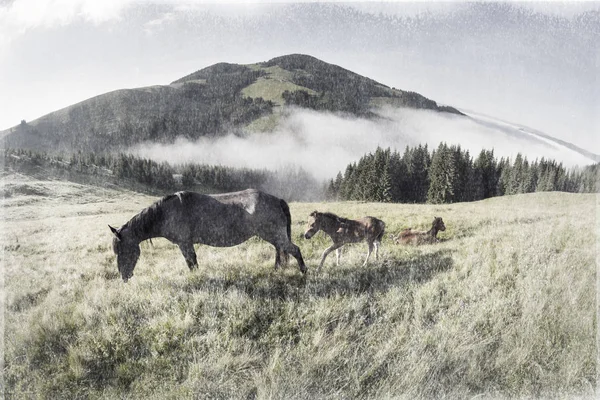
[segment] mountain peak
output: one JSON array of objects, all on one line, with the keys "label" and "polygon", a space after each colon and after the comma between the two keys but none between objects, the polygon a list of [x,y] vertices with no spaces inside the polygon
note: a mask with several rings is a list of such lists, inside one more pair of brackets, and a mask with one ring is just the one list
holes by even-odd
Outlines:
[{"label": "mountain peak", "polygon": [[172,82],[171,84],[183,83],[185,82],[204,79],[208,79],[210,77],[215,75],[228,74],[236,74],[241,73],[250,69],[246,66],[242,65],[223,62],[221,62],[204,68]]},{"label": "mountain peak", "polygon": [[274,128],[281,110],[288,106],[338,113],[345,113],[369,118],[376,115],[373,110],[382,105],[423,109],[460,114],[455,108],[438,106],[436,102],[416,93],[393,89],[364,76],[306,54],[288,54],[259,63],[246,65],[223,62],[208,66],[174,81],[169,85],[119,90],[97,96],[44,116],[24,125],[5,131],[3,141],[5,146],[69,152],[74,151],[94,151],[116,149],[150,141],[171,142],[180,137],[195,140],[202,137],[260,129],[262,122],[267,121],[265,131]]},{"label": "mountain peak", "polygon": [[317,58],[309,55],[302,54],[296,53],[297,54],[292,54],[276,57],[264,63],[265,67],[273,66],[277,65],[284,69],[288,70],[301,69],[303,70],[332,65]]}]

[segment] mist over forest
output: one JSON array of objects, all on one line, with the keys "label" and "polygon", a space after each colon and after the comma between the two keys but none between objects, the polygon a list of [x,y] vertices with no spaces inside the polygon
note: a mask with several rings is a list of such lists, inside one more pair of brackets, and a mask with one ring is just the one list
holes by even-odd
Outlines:
[{"label": "mist over forest", "polygon": [[271,133],[228,134],[222,137],[201,138],[195,141],[179,138],[171,144],[147,142],[132,147],[128,151],[137,156],[171,164],[199,163],[244,168],[264,168],[272,171],[302,168],[319,181],[328,180],[367,153],[374,151],[379,147],[395,149],[401,151],[407,146],[427,145],[433,149],[441,142],[460,145],[474,155],[485,149],[492,149],[498,157],[515,157],[520,153],[531,160],[539,158],[553,159],[567,167],[593,163],[581,154],[521,130],[516,126],[480,116],[467,117],[433,111],[386,107],[377,109],[375,118],[364,118],[346,114],[323,112],[297,108],[291,108],[283,115],[277,128]]}]

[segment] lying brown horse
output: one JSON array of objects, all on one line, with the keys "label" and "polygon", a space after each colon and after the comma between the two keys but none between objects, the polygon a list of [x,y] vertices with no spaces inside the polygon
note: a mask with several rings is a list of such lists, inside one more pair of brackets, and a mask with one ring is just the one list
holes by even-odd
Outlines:
[{"label": "lying brown horse", "polygon": [[440,240],[436,238],[439,231],[445,231],[445,225],[441,217],[434,217],[432,224],[432,228],[428,231],[418,231],[410,229],[403,230],[398,237],[394,238],[394,241],[398,244],[411,244],[416,245],[428,243],[433,243]]},{"label": "lying brown horse", "polygon": [[371,254],[374,248],[376,258],[378,258],[378,249],[385,230],[385,223],[377,218],[371,217],[366,217],[356,220],[347,219],[328,212],[324,213],[314,211],[309,216],[307,229],[304,236],[308,240],[321,229],[332,239],[333,244],[323,252],[321,261],[317,271],[322,267],[328,254],[336,249],[336,265],[339,265],[340,249],[344,244],[366,241],[368,245],[368,252],[363,266],[366,265]]}]

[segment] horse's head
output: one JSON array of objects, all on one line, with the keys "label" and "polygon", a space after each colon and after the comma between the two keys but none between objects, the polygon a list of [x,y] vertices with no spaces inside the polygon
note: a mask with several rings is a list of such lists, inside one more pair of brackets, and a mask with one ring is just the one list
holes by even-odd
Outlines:
[{"label": "horse's head", "polygon": [[440,217],[435,217],[431,227],[438,231],[445,231],[446,228],[442,218]]},{"label": "horse's head", "polygon": [[114,235],[113,242],[113,250],[117,257],[117,263],[118,269],[124,282],[127,282],[133,275],[133,271],[139,257],[140,253],[139,243],[131,239],[123,230],[123,228],[116,229],[108,225]]},{"label": "horse's head", "polygon": [[308,218],[307,229],[305,232],[304,237],[309,240],[313,236],[321,229],[320,224],[320,219],[319,217],[320,213],[316,211],[315,211],[310,214]]}]

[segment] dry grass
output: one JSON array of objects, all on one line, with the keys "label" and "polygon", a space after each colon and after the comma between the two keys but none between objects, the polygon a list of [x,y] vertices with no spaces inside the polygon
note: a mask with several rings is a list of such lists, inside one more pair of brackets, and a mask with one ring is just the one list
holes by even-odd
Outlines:
[{"label": "dry grass", "polygon": [[[4,375],[7,398],[403,398],[470,398],[593,397],[596,387],[596,229],[597,201],[594,195],[547,193],[491,199],[475,203],[436,206],[351,203],[291,204],[294,241],[300,246],[311,271],[302,278],[294,260],[283,270],[273,272],[274,254],[270,246],[256,239],[230,249],[197,248],[200,270],[190,274],[178,249],[163,239],[144,245],[133,279],[126,285],[118,277],[108,224],[120,225],[155,199],[133,193],[58,182],[32,181],[18,175],[4,178],[3,225],[2,235],[5,293]],[[407,227],[427,228],[434,216],[442,216],[448,229],[440,235],[442,243],[415,248],[393,245],[388,235],[384,240],[379,260],[362,269],[366,245],[347,246],[337,268],[331,255],[319,275],[313,272],[328,241],[321,233],[308,242],[301,237],[308,214],[314,209],[332,211],[348,217],[372,215],[385,220],[389,234]]]}]

